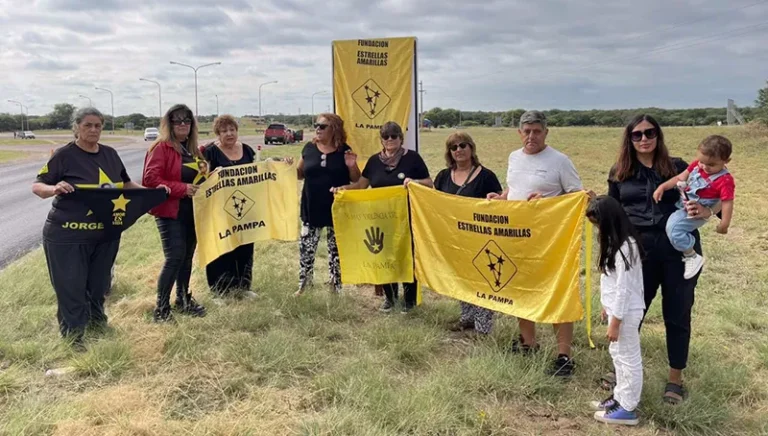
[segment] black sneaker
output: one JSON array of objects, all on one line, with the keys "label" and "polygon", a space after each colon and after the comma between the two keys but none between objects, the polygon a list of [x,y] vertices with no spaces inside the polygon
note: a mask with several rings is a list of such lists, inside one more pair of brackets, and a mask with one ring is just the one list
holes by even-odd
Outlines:
[{"label": "black sneaker", "polygon": [[180,312],[178,313],[189,315],[195,317],[203,317],[206,315],[206,311],[205,307],[197,303],[195,299],[190,295],[192,294],[187,294],[182,305],[175,308]]},{"label": "black sneaker", "polygon": [[380,312],[387,313],[391,312],[395,306],[393,302],[385,299],[385,300],[379,309]]},{"label": "black sneaker", "polygon": [[401,314],[407,314],[412,311],[415,307],[415,304],[413,304],[405,303],[402,308],[401,310]]},{"label": "black sneaker", "polygon": [[85,344],[84,336],[82,335],[78,335],[74,337],[73,337],[71,341],[71,349],[77,353],[84,353],[88,350]]},{"label": "black sneaker", "polygon": [[554,362],[548,374],[557,377],[568,377],[572,376],[575,370],[575,362],[568,356],[564,354],[560,354]]},{"label": "black sneaker", "polygon": [[528,355],[535,352],[539,351],[540,347],[538,343],[532,347],[529,345],[524,344],[523,340],[522,335],[519,335],[517,339],[513,340],[510,348],[510,352],[514,354],[519,354]]},{"label": "black sneaker", "polygon": [[158,307],[154,309],[153,316],[153,321],[156,323],[169,323],[174,321],[170,308],[166,306],[162,308]]}]

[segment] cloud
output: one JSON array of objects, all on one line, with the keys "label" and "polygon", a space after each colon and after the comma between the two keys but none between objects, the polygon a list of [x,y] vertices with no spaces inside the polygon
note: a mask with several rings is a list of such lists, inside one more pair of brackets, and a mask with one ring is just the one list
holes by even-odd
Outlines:
[{"label": "cloud", "polygon": [[164,102],[194,105],[193,72],[168,64],[172,60],[196,66],[221,60],[222,65],[201,70],[197,76],[200,113],[215,112],[215,94],[232,114],[257,113],[258,84],[279,79],[279,86],[266,87],[262,109],[272,112],[296,113],[297,107],[310,108],[310,95],[319,90],[332,91],[331,44],[333,40],[396,36],[418,36],[419,79],[424,82],[426,108],[434,106],[492,110],[522,107],[573,108],[724,106],[727,97],[749,106],[766,80],[764,47],[768,39],[768,5],[748,0],[729,2],[710,0],[647,0],[640,6],[628,0],[609,2],[578,2],[555,0],[530,4],[501,0],[423,0],[419,2],[404,0],[328,0],[321,5],[297,0],[165,0],[105,0],[96,6],[90,0],[38,0],[33,7],[16,8],[10,0],[0,0],[0,73],[4,77],[3,90],[36,101],[36,109],[69,100],[72,95],[92,93],[93,82],[114,90],[117,114],[157,110],[157,91],[153,84],[138,82],[141,76],[161,82]]},{"label": "cloud", "polygon": [[37,59],[27,62],[26,67],[27,68],[35,70],[50,71],[58,71],[75,70],[79,68],[77,64],[49,59]]}]

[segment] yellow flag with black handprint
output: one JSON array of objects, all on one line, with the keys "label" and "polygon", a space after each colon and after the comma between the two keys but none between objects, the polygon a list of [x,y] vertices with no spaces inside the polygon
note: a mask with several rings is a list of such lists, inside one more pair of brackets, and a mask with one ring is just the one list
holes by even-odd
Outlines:
[{"label": "yellow flag with black handprint", "polygon": [[336,194],[333,206],[333,219],[339,253],[342,279],[343,284],[372,284],[405,283],[414,282],[411,232],[409,224],[407,192],[401,185],[393,187],[359,190],[342,191]]}]

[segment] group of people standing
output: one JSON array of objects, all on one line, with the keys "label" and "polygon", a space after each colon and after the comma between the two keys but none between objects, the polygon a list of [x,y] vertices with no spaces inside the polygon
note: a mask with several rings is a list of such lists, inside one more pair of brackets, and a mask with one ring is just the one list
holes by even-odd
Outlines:
[{"label": "group of people standing", "polygon": [[[730,160],[731,145],[724,137],[709,137],[700,144],[698,160],[690,164],[669,156],[661,126],[649,115],[639,115],[627,124],[617,160],[608,173],[608,195],[596,197],[591,191],[587,218],[598,227],[600,244],[601,300],[609,323],[608,336],[614,367],[601,381],[614,395],[594,405],[597,419],[610,423],[636,424],[642,380],[639,328],[660,286],[669,360],[669,377],[663,399],[674,404],[684,400],[682,372],[687,365],[694,292],[703,261],[698,227],[711,216],[722,211],[721,233],[726,232],[732,215],[733,180],[724,165]],[[481,199],[532,201],[585,190],[571,158],[547,144],[547,119],[541,111],[528,111],[521,116],[518,132],[522,147],[509,154],[505,190],[493,172],[481,164],[477,145],[467,132],[455,131],[445,140],[445,166],[433,180],[421,155],[404,147],[404,130],[392,121],[380,128],[381,152],[369,157],[362,172],[344,131],[343,119],[332,113],[321,114],[315,121],[315,138],[304,146],[297,167],[297,177],[305,182],[301,192],[298,297],[312,287],[315,258],[322,230],[326,228],[330,289],[337,293],[342,290],[341,273],[331,212],[335,191],[374,188],[418,183],[451,194]],[[104,173],[114,187],[143,188],[131,180],[115,150],[98,142],[104,118],[95,108],[80,109],[74,118],[75,140],[56,151],[33,184],[33,192],[42,198],[56,196],[43,233],[49,273],[58,300],[60,332],[82,348],[86,326],[107,324],[103,306],[120,236],[105,241],[98,230],[83,232],[61,226],[69,220],[92,221],[86,207],[66,198],[78,183],[93,183]],[[180,314],[203,317],[207,310],[193,299],[189,286],[196,240],[192,199],[209,169],[255,162],[255,150],[238,140],[238,124],[232,116],[219,116],[213,125],[218,141],[199,147],[196,120],[189,108],[176,104],[161,119],[160,134],[145,158],[143,184],[150,188],[163,187],[169,193],[166,201],[149,212],[154,215],[166,259],[157,281],[157,302],[152,318],[159,323],[172,320],[173,308]],[[217,295],[252,296],[253,245],[249,243],[221,257],[206,267],[207,284]],[[577,369],[572,355],[573,323],[554,325],[558,352],[549,372],[554,376],[569,377]],[[460,319],[450,330],[487,335],[492,331],[494,312],[462,301]],[[519,336],[511,342],[510,351],[527,357],[539,349],[534,322],[518,318]],[[381,312],[391,312],[398,303],[399,283],[384,285]],[[416,306],[417,282],[404,283],[404,314]],[[169,305],[174,283],[176,287],[176,307]],[[672,190],[680,181],[688,184]]]}]

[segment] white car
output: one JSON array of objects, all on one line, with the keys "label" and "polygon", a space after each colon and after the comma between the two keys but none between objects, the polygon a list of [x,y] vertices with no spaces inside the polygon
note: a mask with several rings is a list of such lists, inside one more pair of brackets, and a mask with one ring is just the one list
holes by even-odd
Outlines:
[{"label": "white car", "polygon": [[25,132],[21,132],[19,136],[22,139],[35,139],[35,136],[33,132],[31,131],[23,131]]},{"label": "white car", "polygon": [[144,132],[144,140],[147,141],[152,141],[156,140],[159,134],[159,132],[157,128],[152,127],[150,128],[146,128]]}]

